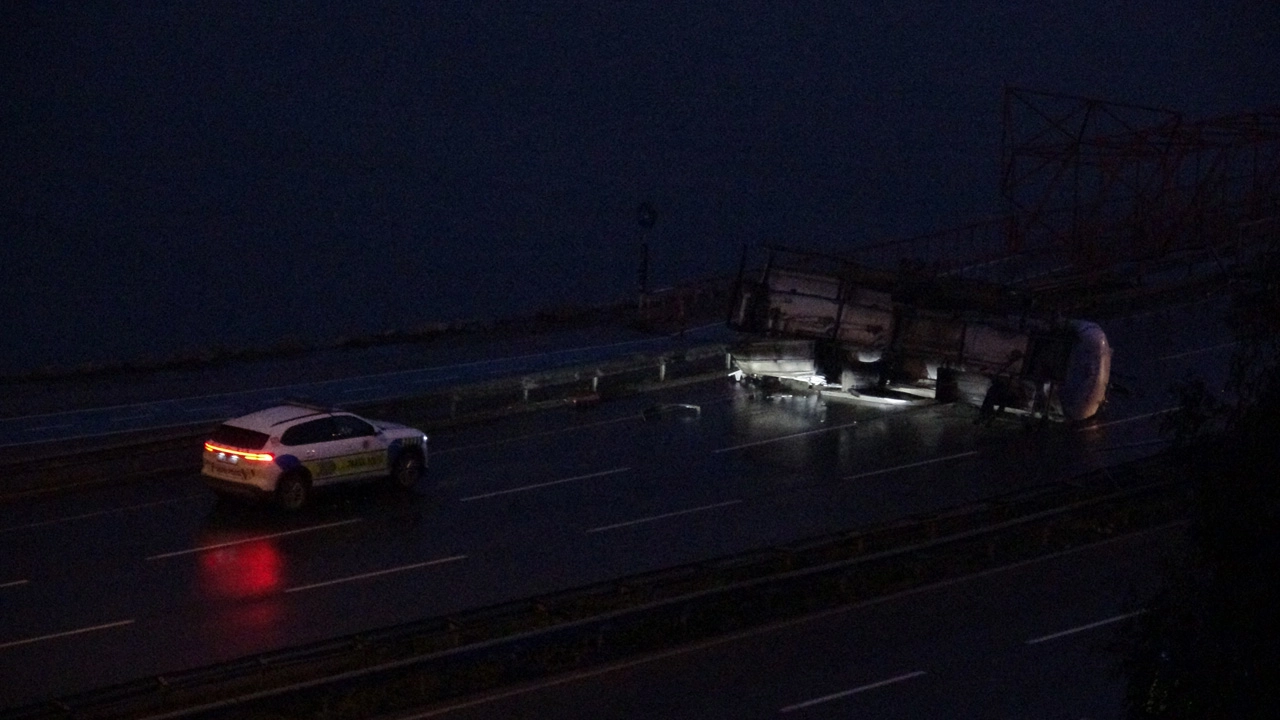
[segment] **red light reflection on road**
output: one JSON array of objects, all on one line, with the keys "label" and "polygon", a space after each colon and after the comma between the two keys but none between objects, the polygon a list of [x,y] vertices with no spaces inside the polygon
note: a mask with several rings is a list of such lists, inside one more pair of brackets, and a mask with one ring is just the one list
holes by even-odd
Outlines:
[{"label": "red light reflection on road", "polygon": [[272,542],[265,540],[206,552],[200,555],[200,576],[204,589],[217,597],[237,599],[245,599],[274,593],[280,590],[282,585],[282,558]]},{"label": "red light reflection on road", "polygon": [[282,595],[284,558],[272,540],[262,540],[208,551],[199,555],[198,574],[200,588],[206,598],[219,601],[215,608],[218,646],[230,652],[252,652],[260,648],[264,640],[269,641],[280,633],[285,603]]}]

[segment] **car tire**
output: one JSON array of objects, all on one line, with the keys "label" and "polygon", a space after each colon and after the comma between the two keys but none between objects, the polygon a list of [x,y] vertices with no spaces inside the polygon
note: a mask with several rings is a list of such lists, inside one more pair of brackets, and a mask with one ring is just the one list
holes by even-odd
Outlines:
[{"label": "car tire", "polygon": [[413,450],[404,450],[399,456],[394,464],[390,478],[392,484],[398,488],[406,490],[413,488],[424,474],[424,462],[421,454]]},{"label": "car tire", "polygon": [[303,508],[306,504],[310,494],[310,486],[307,478],[298,473],[287,473],[278,480],[275,493],[277,504],[283,509],[290,512],[295,512]]}]

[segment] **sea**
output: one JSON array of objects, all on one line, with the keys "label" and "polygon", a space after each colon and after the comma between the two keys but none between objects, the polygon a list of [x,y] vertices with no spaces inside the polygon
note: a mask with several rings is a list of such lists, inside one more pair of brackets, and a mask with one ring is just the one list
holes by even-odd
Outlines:
[{"label": "sea", "polygon": [[0,13],[0,113],[0,376],[167,360],[244,348],[331,344],[347,338],[626,301],[640,292],[730,274],[772,245],[843,254],[871,243],[938,230],[1006,211],[1000,192],[1003,99],[1008,88],[1023,88],[1175,110],[1195,119],[1280,105],[1280,4],[1267,0],[1069,0],[1043,4],[1006,0],[789,2],[625,0],[517,0],[314,2],[79,0],[7,3]]}]

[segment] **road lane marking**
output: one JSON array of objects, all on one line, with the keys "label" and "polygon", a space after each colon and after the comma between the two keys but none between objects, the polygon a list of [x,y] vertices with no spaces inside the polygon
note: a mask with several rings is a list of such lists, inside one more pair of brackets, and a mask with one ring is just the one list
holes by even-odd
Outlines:
[{"label": "road lane marking", "polygon": [[460,502],[465,502],[528,491],[567,483],[612,475],[632,471],[631,467],[624,467],[599,472],[519,487],[460,498]]},{"label": "road lane marking", "polygon": [[814,434],[834,431],[854,426],[859,423],[855,422],[829,427],[763,440],[722,448],[713,451],[713,453],[722,453],[755,446],[784,441],[795,438]]},{"label": "road lane marking", "polygon": [[144,413],[146,414],[120,416],[109,418],[108,421],[114,423],[120,423],[129,422],[137,420],[147,419],[154,416],[150,413]]},{"label": "road lane marking", "polygon": [[[591,423],[586,423],[510,437],[492,441],[433,450],[434,455],[477,449],[481,449],[539,438],[633,421],[645,421],[644,413],[637,413]],[[699,404],[705,406],[730,402],[732,398],[723,397],[708,400]]]},{"label": "road lane marking", "polygon": [[1203,348],[1161,356],[1156,359],[1161,360],[1167,360],[1178,359],[1202,353],[1209,352],[1237,345],[1239,341],[1231,341]]},{"label": "road lane marking", "polygon": [[240,406],[230,405],[214,405],[210,406],[198,406],[194,407],[180,408],[181,412],[190,414],[199,413],[210,413],[217,411],[221,414],[231,411],[238,410]]},{"label": "road lane marking", "polygon": [[669,333],[667,337],[678,337],[687,334],[692,334],[711,329],[716,329],[722,327],[724,323],[716,322],[690,328],[679,330],[674,333]]},{"label": "road lane marking", "polygon": [[[285,391],[289,394],[295,394],[304,389],[345,382],[398,377],[410,377],[424,373],[445,370],[466,368],[496,363],[511,362],[644,344],[653,344],[676,335],[661,337],[646,337],[609,343],[569,348],[494,359],[487,359],[428,367],[368,374],[335,381],[318,381],[289,385],[274,386],[245,391],[226,392],[157,400],[145,403],[130,403],[79,410],[66,410],[6,418],[5,421],[28,420],[45,417],[68,416],[102,412],[117,409],[152,405],[158,403],[182,403],[211,398],[235,397],[258,398]],[[721,327],[720,322],[686,330],[685,335],[709,328]],[[462,375],[454,375],[444,378],[431,378],[433,382],[440,379],[453,379]],[[269,405],[278,401],[272,400],[253,404]]]},{"label": "road lane marking", "polygon": [[642,420],[644,415],[636,414],[588,424],[578,425],[533,433],[482,443],[452,447],[433,451],[433,455],[476,449],[486,448],[536,438],[566,433],[582,429],[587,429],[629,421]]},{"label": "road lane marking", "polygon": [[[65,442],[93,438],[99,438],[116,434],[119,430],[102,429],[74,435],[59,436],[57,440]],[[174,428],[190,429],[191,421],[186,419],[185,421],[158,425],[149,425],[144,428],[149,431],[159,431]],[[28,443],[31,441],[0,442],[0,448],[17,447]],[[277,404],[281,401],[262,402],[263,407]]]},{"label": "road lane marking", "polygon": [[742,498],[668,513],[598,527],[586,530],[587,534],[607,531],[620,528],[647,523],[669,518],[742,503]]},{"label": "road lane marking", "polygon": [[23,525],[0,528],[0,533],[4,533],[35,528],[45,526],[119,513],[162,505],[184,502],[196,499],[207,499],[207,494],[202,493],[183,496],[178,498],[115,508],[76,515],[29,523]]},{"label": "road lane marking", "polygon": [[852,480],[895,472],[901,470],[977,455],[980,451],[969,451],[955,454],[878,470],[843,477],[844,480]]},{"label": "road lane marking", "polygon": [[467,558],[466,554],[448,557],[372,572],[326,581],[288,588],[283,591],[287,593],[297,592],[344,583],[351,582],[436,565],[459,561]]},{"label": "road lane marking", "polygon": [[1221,296],[1215,295],[1188,301],[1171,305],[1161,306],[1154,309],[1138,312],[1128,315],[1123,315],[1114,319],[1117,321],[1139,319],[1158,314],[1168,313],[1188,307],[1200,304],[1215,302],[1221,300]]},{"label": "road lane marking", "polygon": [[915,671],[851,689],[835,693],[781,708],[779,713],[789,713],[809,707],[856,694],[877,688],[911,679],[925,675],[926,671]]},{"label": "road lane marking", "polygon": [[149,401],[142,403],[133,403],[121,404],[92,408],[86,408],[75,410],[67,410],[33,414],[6,418],[6,421],[33,420],[41,418],[83,415],[102,413],[123,408],[127,408],[144,407],[151,404]]},{"label": "road lane marking", "polygon": [[1148,447],[1154,445],[1168,445],[1171,441],[1167,438],[1158,438],[1150,440],[1104,446],[1096,449],[1103,451],[1108,451],[1126,449],[1130,449],[1140,447]]},{"label": "road lane marking", "polygon": [[345,395],[352,394],[369,392],[384,389],[380,386],[367,386],[363,387],[359,387],[344,389],[340,392]]},{"label": "road lane marking", "polygon": [[[479,360],[407,370],[392,371],[347,379],[354,380],[410,375],[442,370],[451,370],[507,363],[518,367],[523,361],[605,349],[609,349],[642,344],[651,344],[668,338],[666,337],[647,337],[596,345],[575,347],[506,357]],[[719,327],[719,322],[704,327]],[[690,333],[704,328],[696,328],[685,332]],[[279,389],[287,389],[295,386],[283,386]],[[492,373],[505,372],[502,370],[497,370]]]},{"label": "road lane marking", "polygon": [[19,586],[24,585],[29,583],[29,580],[25,579],[19,580],[0,583],[0,589]]},{"label": "road lane marking", "polygon": [[75,427],[76,423],[63,423],[59,424],[46,425],[26,428],[25,427],[24,432],[33,433]]},{"label": "road lane marking", "polygon": [[1119,419],[1080,428],[1081,433],[1102,428],[1135,421],[1149,418],[1169,413],[1178,410],[1180,406],[1174,406],[1151,412]]},{"label": "road lane marking", "polygon": [[1115,536],[1098,542],[1072,548],[959,577],[948,579],[874,598],[764,625],[654,653],[643,657],[571,673],[449,705],[410,715],[399,716],[399,720],[423,720],[442,716],[546,689],[612,674],[732,644],[773,634],[793,628],[809,626],[827,619],[882,605],[977,580],[1110,546],[1129,540],[1187,526],[1189,521],[1182,520],[1125,535]]},{"label": "road lane marking", "polygon": [[145,559],[150,561],[191,554],[199,553],[217,549],[310,532],[361,522],[364,518],[354,518],[352,519],[302,528],[265,535],[251,537],[238,540],[202,546],[194,548],[149,556]]},{"label": "road lane marking", "polygon": [[1136,611],[1116,616],[1043,636],[1027,640],[1026,645],[1033,645],[1104,626],[1129,619],[1144,614],[1148,610],[1143,609]]},{"label": "road lane marking", "polygon": [[442,382],[459,379],[462,376],[456,375],[448,375],[445,376],[425,378],[421,378],[410,381],[411,384],[418,385],[441,383]]},{"label": "road lane marking", "polygon": [[67,631],[19,640],[0,643],[0,649],[4,649],[29,644],[107,629],[133,624],[135,620],[130,619]]}]

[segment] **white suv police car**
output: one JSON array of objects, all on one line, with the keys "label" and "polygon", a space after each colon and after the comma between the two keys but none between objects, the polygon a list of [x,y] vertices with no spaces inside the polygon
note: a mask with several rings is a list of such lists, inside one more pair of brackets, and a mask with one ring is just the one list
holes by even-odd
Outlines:
[{"label": "white suv police car", "polygon": [[220,494],[272,498],[288,511],[302,508],[314,487],[387,476],[399,487],[412,488],[424,471],[427,463],[427,436],[419,430],[393,423],[367,420],[349,412],[300,404],[283,404],[229,420],[215,429],[204,446],[202,473],[207,484]]}]

